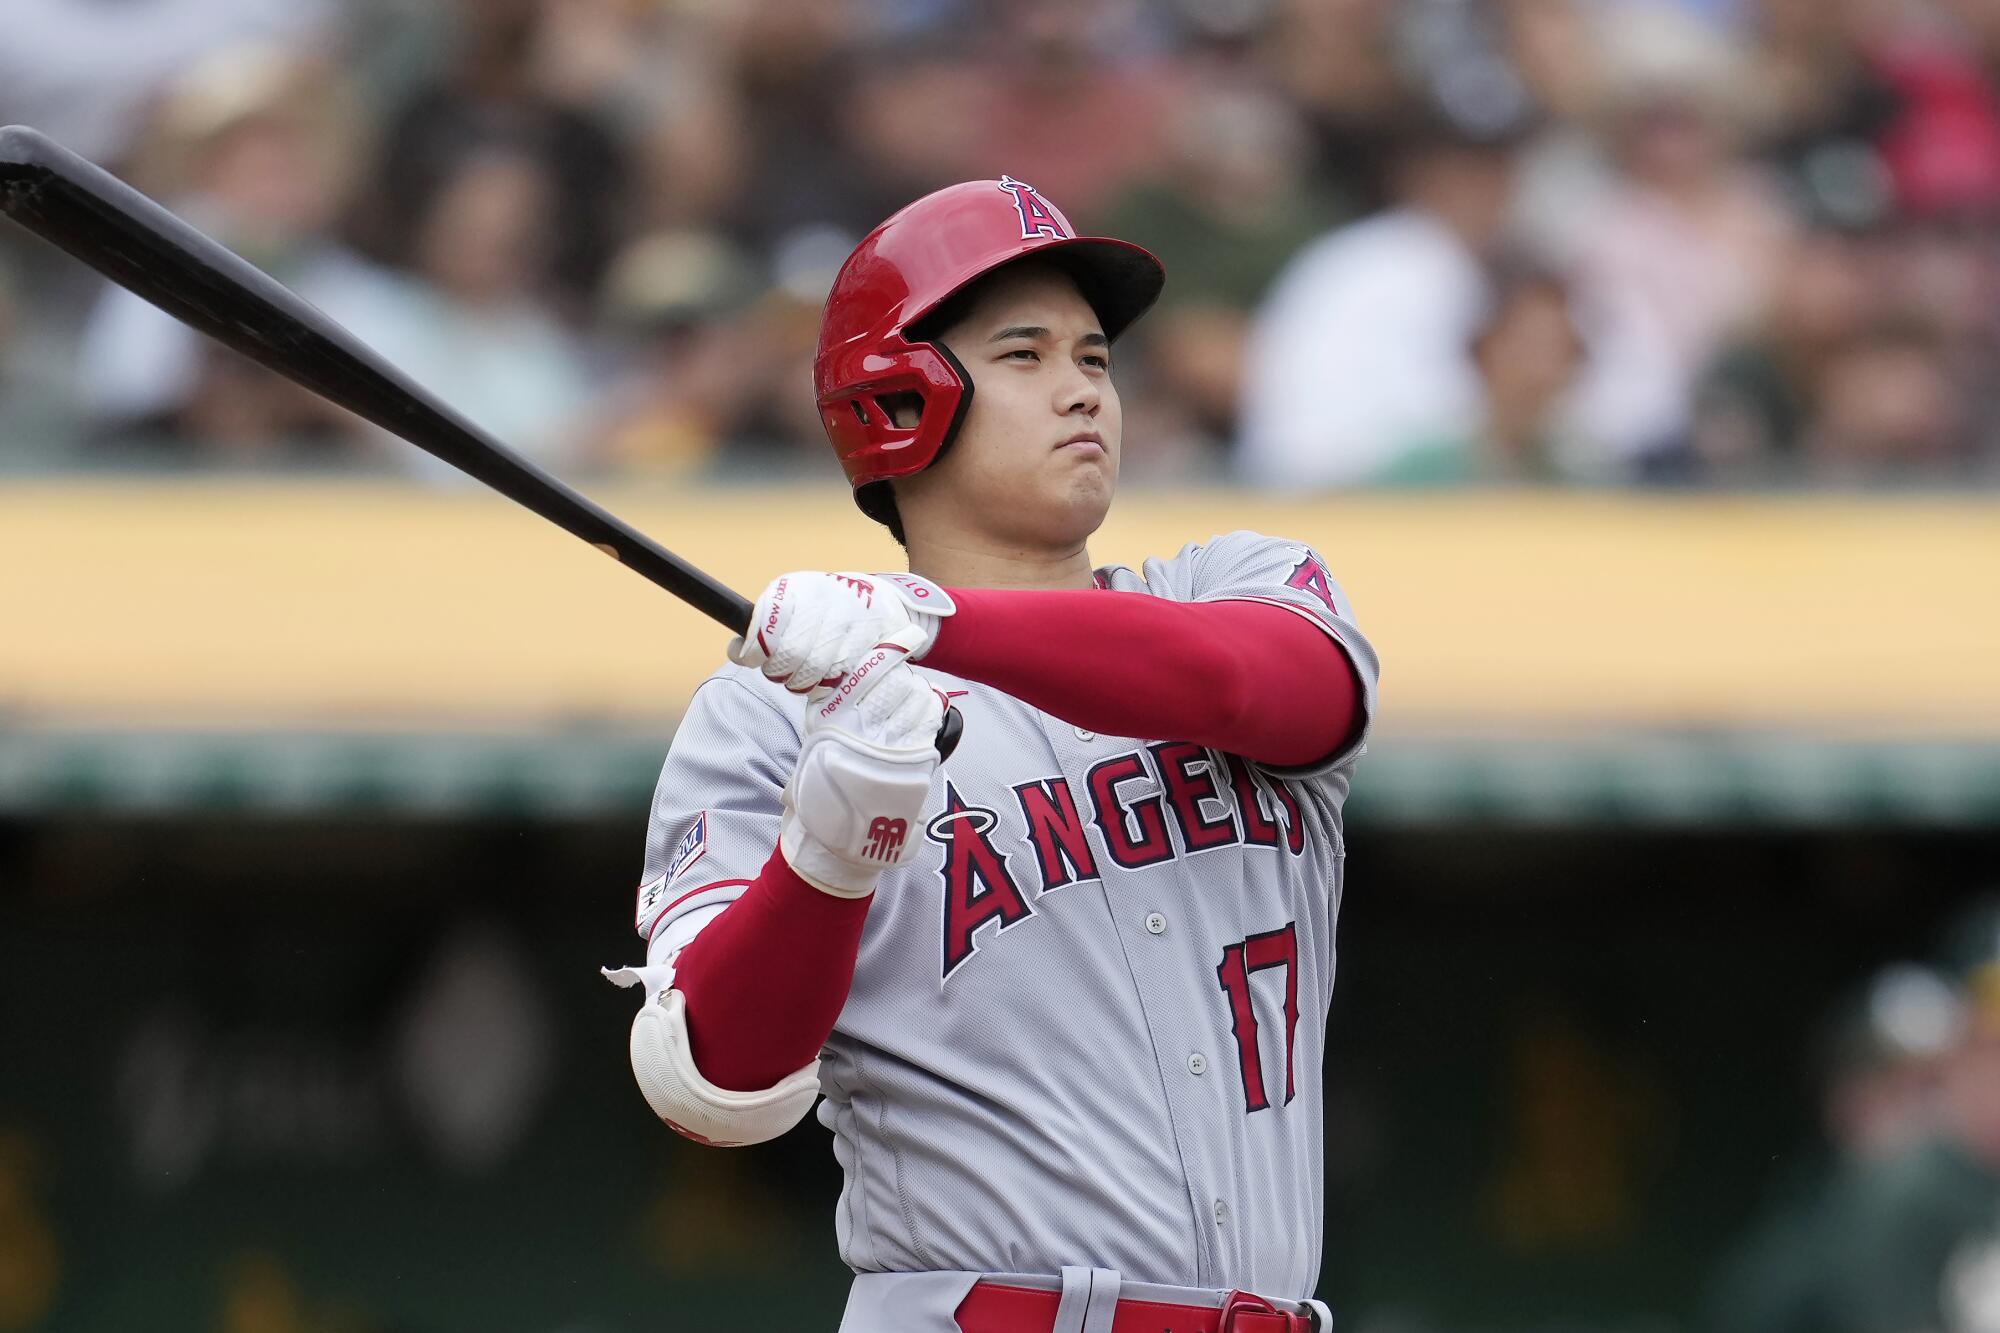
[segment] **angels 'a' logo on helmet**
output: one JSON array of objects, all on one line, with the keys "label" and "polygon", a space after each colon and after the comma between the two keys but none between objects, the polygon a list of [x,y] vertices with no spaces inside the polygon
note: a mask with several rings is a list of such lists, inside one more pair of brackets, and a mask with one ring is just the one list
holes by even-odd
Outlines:
[{"label": "angels 'a' logo on helmet", "polygon": [[1023,240],[1038,235],[1066,240],[1070,234],[1060,219],[1033,187],[1004,174],[997,185],[1012,195],[1021,220]]}]

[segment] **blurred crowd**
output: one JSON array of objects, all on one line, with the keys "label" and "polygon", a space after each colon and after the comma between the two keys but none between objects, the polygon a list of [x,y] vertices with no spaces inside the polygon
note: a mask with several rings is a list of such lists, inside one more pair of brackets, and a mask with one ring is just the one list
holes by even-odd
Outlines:
[{"label": "blurred crowd", "polygon": [[[1035,184],[1079,224],[1153,247],[1171,273],[1163,303],[1119,349],[1128,477],[1169,482],[1226,477],[1280,490],[1523,482],[1697,486],[1991,484],[2000,465],[2000,0],[456,0],[11,0],[0,60],[0,122],[27,122],[119,171],[316,302],[437,393],[523,452],[560,471],[762,476],[787,467],[828,468],[808,375],[820,303],[841,257],[872,225],[918,194],[960,179],[1008,174]],[[211,345],[9,229],[0,238],[0,467],[395,467],[436,476],[438,465]]]},{"label": "blurred crowd", "polygon": [[2000,1328],[2000,899],[1976,905],[1951,927],[1935,964],[1898,963],[1881,969],[1840,1006],[1823,1027],[1816,1072],[1826,1156],[1785,1163],[1766,1213],[1740,1242],[1712,1285],[1704,1333],[1989,1333]]}]

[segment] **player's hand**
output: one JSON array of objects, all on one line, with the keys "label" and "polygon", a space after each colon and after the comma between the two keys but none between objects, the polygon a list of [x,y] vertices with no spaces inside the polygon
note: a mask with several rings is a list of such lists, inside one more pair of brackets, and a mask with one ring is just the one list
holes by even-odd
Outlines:
[{"label": "player's hand", "polygon": [[794,773],[786,788],[779,846],[794,871],[823,891],[846,898],[868,895],[882,870],[908,863],[920,844],[921,814],[939,759],[935,744],[947,700],[905,663],[895,662],[879,670],[869,689],[833,690],[815,699],[808,709],[804,741]]},{"label": "player's hand", "polygon": [[936,585],[911,575],[873,575],[804,571],[783,575],[768,585],[753,607],[749,633],[731,640],[728,656],[740,665],[754,667],[798,694],[836,687],[865,663],[920,659],[935,641],[939,620],[956,610],[947,594]]}]

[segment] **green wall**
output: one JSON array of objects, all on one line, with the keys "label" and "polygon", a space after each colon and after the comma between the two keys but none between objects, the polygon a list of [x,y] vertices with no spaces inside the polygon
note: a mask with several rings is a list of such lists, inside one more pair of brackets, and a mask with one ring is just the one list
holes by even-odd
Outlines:
[{"label": "green wall", "polygon": [[[837,1172],[816,1121],[767,1148],[727,1153],[690,1147],[657,1126],[630,1085],[622,1044],[633,1000],[594,973],[638,952],[623,925],[641,830],[624,822],[39,819],[0,823],[0,1328],[308,1333],[832,1329],[845,1286],[830,1222]],[[1804,1042],[1831,1000],[1878,961],[1921,953],[2000,851],[2000,831],[1634,832],[1375,828],[1355,829],[1329,1062],[1329,1248],[1322,1291],[1355,1330],[1669,1329],[1688,1325],[1707,1270],[1772,1189],[1808,1168],[1815,1146]]]}]

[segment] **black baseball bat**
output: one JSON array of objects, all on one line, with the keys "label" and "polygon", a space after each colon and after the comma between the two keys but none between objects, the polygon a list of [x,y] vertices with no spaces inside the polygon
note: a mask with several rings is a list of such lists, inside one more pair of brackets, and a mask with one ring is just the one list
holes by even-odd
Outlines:
[{"label": "black baseball bat", "polygon": [[[752,603],[513,452],[422,388],[328,316],[257,268],[109,173],[27,126],[0,127],[0,212],[184,323],[433,455],[595,547],[738,634],[747,632]],[[963,721],[952,709],[939,734],[939,751],[947,756],[956,743]]]}]

